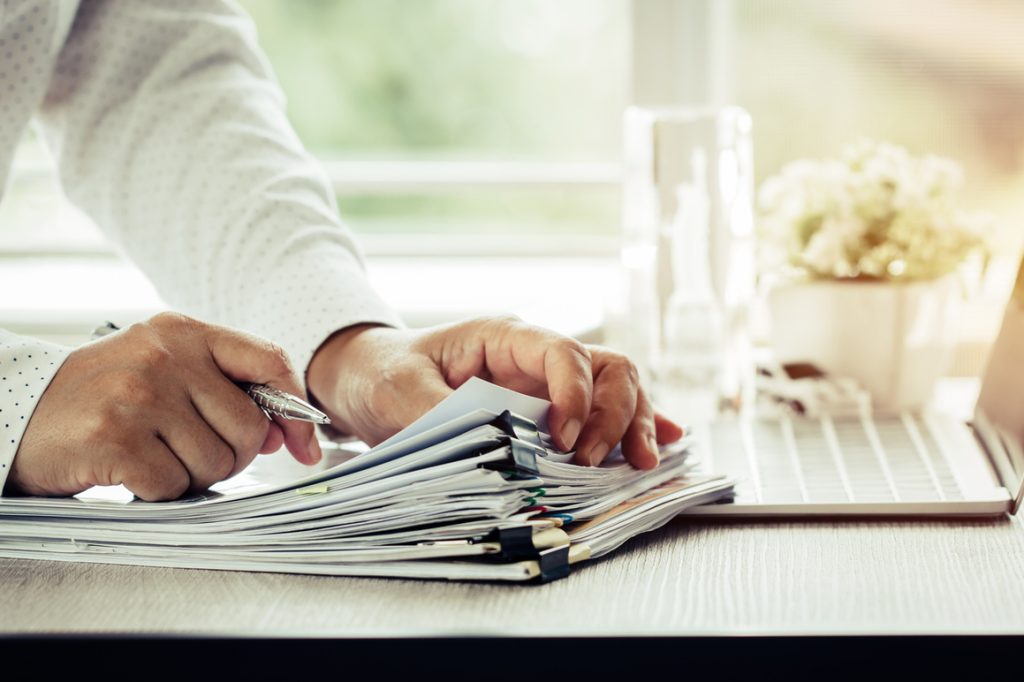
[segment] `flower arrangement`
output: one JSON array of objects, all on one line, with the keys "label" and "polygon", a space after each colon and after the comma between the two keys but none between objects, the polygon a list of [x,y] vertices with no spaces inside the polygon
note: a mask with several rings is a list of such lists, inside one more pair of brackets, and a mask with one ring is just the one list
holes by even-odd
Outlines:
[{"label": "flower arrangement", "polygon": [[939,278],[954,271],[974,253],[985,254],[987,221],[984,217],[957,209],[956,196],[963,182],[962,170],[954,161],[934,156],[913,157],[907,150],[893,145],[865,140],[846,147],[839,160],[801,160],[786,165],[779,174],[763,182],[757,198],[761,214],[761,230],[769,267],[785,266],[810,279],[915,281]]}]

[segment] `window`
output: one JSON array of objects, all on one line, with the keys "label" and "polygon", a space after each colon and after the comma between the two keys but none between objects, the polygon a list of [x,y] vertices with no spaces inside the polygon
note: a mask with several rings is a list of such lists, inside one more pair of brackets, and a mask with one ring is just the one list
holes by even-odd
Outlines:
[{"label": "window", "polygon": [[1024,238],[1024,88],[1024,55],[1019,48],[1019,37],[1024,29],[1024,6],[1011,0],[996,0],[980,3],[969,0],[744,0],[734,4],[734,99],[751,113],[754,123],[755,168],[760,181],[792,159],[835,157],[842,145],[863,136],[896,143],[916,153],[933,153],[953,158],[964,166],[966,180],[963,199],[969,209],[990,212],[994,218],[994,257],[983,292],[972,302],[963,325],[964,343],[957,371],[972,375],[979,369],[999,321],[1015,275]]},{"label": "window", "polygon": [[[242,0],[257,22],[260,38],[288,98],[290,116],[307,145],[325,160],[338,190],[341,210],[359,232],[370,235],[401,235],[404,242],[419,244],[414,235],[474,235],[479,249],[489,236],[616,235],[618,220],[618,160],[621,143],[621,113],[628,100],[629,3],[622,0],[521,1],[427,0],[423,2],[364,0],[327,3]],[[447,239],[448,248],[462,239]]]},{"label": "window", "polygon": [[[846,143],[864,135],[951,157],[965,165],[968,204],[996,215],[999,253],[1017,254],[1024,238],[1024,64],[1018,45],[1024,26],[1024,7],[1014,0],[740,0],[336,0],[240,0],[255,20],[262,44],[289,100],[289,115],[308,147],[328,165],[343,214],[361,235],[374,271],[383,258],[428,254],[439,256],[556,256],[613,269],[618,246],[622,110],[629,104],[740,104],[752,114],[758,182],[794,158],[833,156]],[[39,143],[29,138],[18,156],[18,167],[0,210],[0,251],[11,254],[111,253],[73,209],[53,201],[55,186]],[[1000,300],[1017,263],[1011,257],[994,265],[990,291]]]},{"label": "window", "polygon": [[[600,306],[550,305],[550,284],[533,275],[521,308],[487,271],[503,262],[508,273],[521,272],[523,265],[499,257],[571,255],[573,263],[558,262],[560,287],[581,287],[612,266],[617,246],[621,113],[628,100],[629,1],[625,0],[573,0],[565,2],[434,0],[413,3],[372,0],[338,2],[243,0],[288,100],[289,115],[308,148],[326,164],[337,189],[340,209],[370,255],[371,279],[416,324],[491,310],[516,312],[570,332],[599,324]],[[41,143],[30,136],[22,147],[0,217],[0,252],[21,257],[18,267],[52,280],[66,270],[68,255],[89,260],[87,279],[111,285],[93,287],[88,299],[72,301],[68,291],[32,286],[33,298],[2,306],[3,327],[37,329],[35,310],[58,309],[60,318],[82,325],[100,317],[162,305],[150,288],[140,286],[140,275],[118,258],[87,220],[61,200]],[[488,265],[464,257],[412,267],[401,258],[426,253],[441,256],[491,255]],[[470,302],[452,272],[462,268],[474,279],[488,279]],[[412,276],[425,278],[431,285],[410,286]]]},{"label": "window", "polygon": [[[369,0],[338,2],[242,0],[257,24],[261,42],[289,100],[289,115],[307,146],[326,163],[338,190],[340,209],[356,230],[369,235],[397,235],[392,244],[419,242],[409,252],[420,253],[423,240],[409,239],[414,235],[474,235],[485,248],[488,236],[615,235],[618,221],[618,156],[621,143],[621,113],[627,101],[629,3],[622,0],[576,0],[561,2],[430,0],[415,3]],[[94,230],[83,232],[77,217],[52,199],[55,186],[39,143],[30,138],[19,156],[17,180],[8,194],[3,224],[46,225],[30,239],[0,228],[0,244],[8,248],[103,248]],[[440,240],[446,251],[463,240]]]},{"label": "window", "polygon": [[953,158],[964,166],[967,181],[965,201],[972,207],[992,212],[997,217],[1000,251],[1013,252],[1024,243],[1024,233],[1018,227],[1024,220],[1024,56],[1019,49],[1019,36],[1024,27],[1024,6],[1010,0],[979,3],[968,0],[908,0],[896,3],[879,0],[745,0],[735,4],[735,100],[751,112],[755,125],[755,160],[758,178],[763,178],[794,158],[835,156],[841,145],[865,136],[900,144],[917,153],[934,153]]}]

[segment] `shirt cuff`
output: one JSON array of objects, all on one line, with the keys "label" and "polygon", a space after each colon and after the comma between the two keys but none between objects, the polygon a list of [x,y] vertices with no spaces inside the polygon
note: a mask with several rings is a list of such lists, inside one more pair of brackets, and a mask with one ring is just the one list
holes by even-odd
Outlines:
[{"label": "shirt cuff", "polygon": [[0,492],[2,492],[25,430],[42,395],[70,352],[72,348],[44,342],[31,338],[19,336],[0,330]]}]

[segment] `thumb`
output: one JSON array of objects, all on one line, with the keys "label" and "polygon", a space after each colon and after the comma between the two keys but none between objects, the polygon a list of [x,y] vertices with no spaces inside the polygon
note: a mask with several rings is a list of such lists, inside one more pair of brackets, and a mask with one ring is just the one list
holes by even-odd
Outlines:
[{"label": "thumb", "polygon": [[[271,342],[252,335],[223,327],[211,326],[207,338],[207,345],[213,360],[219,369],[232,381],[266,384],[305,399],[306,393],[285,351]],[[297,461],[307,464],[317,463],[323,457],[311,422],[291,420],[275,415],[271,418],[282,432],[284,443]]]},{"label": "thumb", "polygon": [[376,445],[414,422],[433,408],[452,393],[453,389],[448,386],[440,372],[433,368],[429,371],[424,371],[418,374],[415,381],[410,381],[390,392],[385,405],[381,405],[386,411],[377,422],[380,424],[388,423],[388,426],[373,433],[371,445]]}]

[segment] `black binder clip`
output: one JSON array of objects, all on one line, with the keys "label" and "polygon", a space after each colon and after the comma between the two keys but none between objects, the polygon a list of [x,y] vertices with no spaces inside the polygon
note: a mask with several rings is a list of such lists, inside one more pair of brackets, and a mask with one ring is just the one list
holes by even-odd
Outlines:
[{"label": "black binder clip", "polygon": [[521,439],[520,434],[539,441],[539,433],[536,426],[532,426],[532,437],[530,429],[525,427],[533,424],[528,420],[514,415],[506,409],[490,423],[492,425],[498,427],[509,437],[509,446],[514,466],[517,470],[534,475],[539,475],[536,458],[544,455],[548,452],[543,446],[530,441]]},{"label": "black binder clip", "polygon": [[539,453],[542,457],[546,451],[538,448],[529,443],[512,438],[509,443],[511,453],[513,461],[517,469],[535,475],[539,475],[539,470],[537,464],[537,457]]},{"label": "black binder clip", "polygon": [[529,443],[539,448],[546,448],[541,436],[537,425],[533,421],[512,413],[508,413],[509,417],[515,437],[522,441]]},{"label": "black binder clip", "polygon": [[533,421],[505,410],[490,423],[499,428],[511,437],[528,443],[544,450],[545,446],[538,428]]},{"label": "black binder clip", "polygon": [[501,551],[498,556],[501,560],[510,561],[516,561],[526,559],[536,559],[539,553],[533,542],[534,527],[529,525],[517,526],[494,529],[484,542],[497,542],[501,547]]},{"label": "black binder clip", "polygon": [[571,570],[569,558],[570,545],[567,545],[542,551],[538,554],[537,560],[540,573],[536,580],[539,582],[544,583],[566,577],[570,574]]}]

